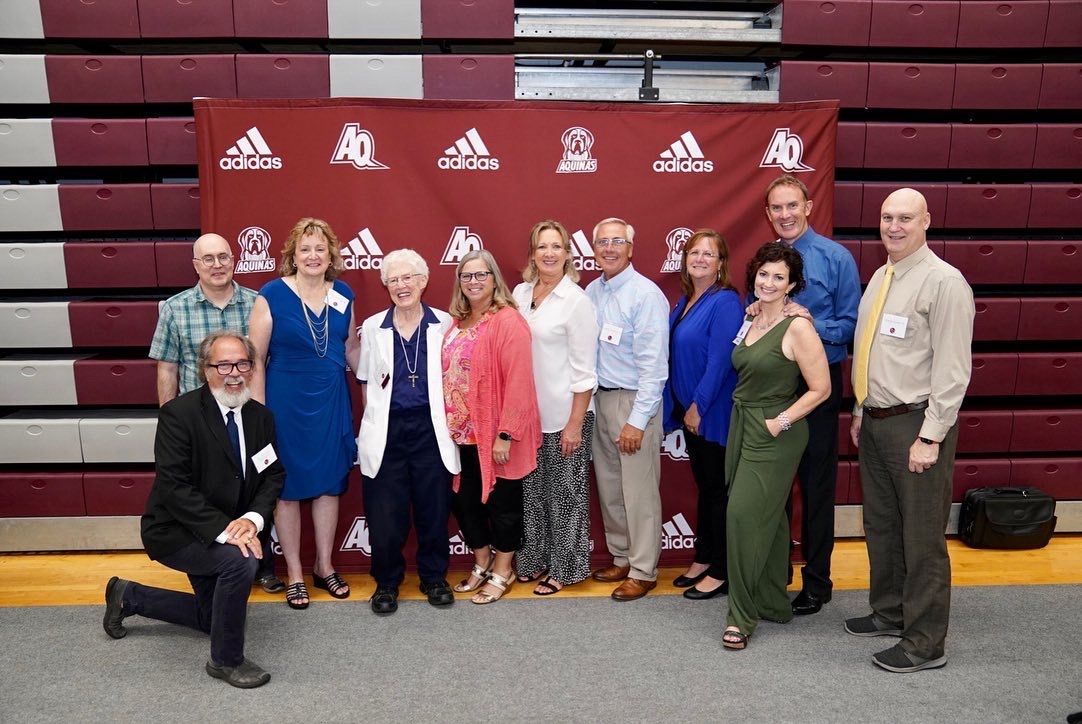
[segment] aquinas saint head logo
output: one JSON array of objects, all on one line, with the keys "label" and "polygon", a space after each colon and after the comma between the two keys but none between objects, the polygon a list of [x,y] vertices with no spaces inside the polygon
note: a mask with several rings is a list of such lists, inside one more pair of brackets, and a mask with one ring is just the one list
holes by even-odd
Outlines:
[{"label": "aquinas saint head logo", "polygon": [[666,257],[661,267],[661,272],[668,273],[679,273],[681,264],[681,257],[684,246],[694,232],[690,229],[686,227],[678,227],[671,230],[666,237],[667,252]]},{"label": "aquinas saint head logo", "polygon": [[563,155],[557,167],[557,173],[594,173],[597,169],[597,160],[591,157],[591,150],[594,144],[594,135],[587,129],[579,126],[575,126],[565,130],[561,137],[561,142],[564,148]]},{"label": "aquinas saint head logo", "polygon": [[245,227],[238,235],[237,240],[240,253],[234,272],[236,274],[274,271],[276,263],[270,254],[271,235],[264,229],[257,226]]}]

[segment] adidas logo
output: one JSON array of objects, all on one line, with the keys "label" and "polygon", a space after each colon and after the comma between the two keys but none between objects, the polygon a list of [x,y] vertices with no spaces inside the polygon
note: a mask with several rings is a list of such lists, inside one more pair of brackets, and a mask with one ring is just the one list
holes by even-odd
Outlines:
[{"label": "adidas logo", "polygon": [[583,230],[578,230],[571,235],[572,261],[575,268],[581,271],[599,271],[593,252],[592,245]]},{"label": "adidas logo", "polygon": [[449,148],[445,149],[443,156],[438,159],[437,164],[440,169],[449,170],[469,170],[492,171],[499,169],[499,159],[491,156],[491,153],[475,128],[471,128]]},{"label": "adidas logo", "polygon": [[815,171],[815,169],[805,164],[803,160],[804,145],[801,136],[792,133],[788,127],[775,129],[760,164],[761,168],[776,167],[791,173]]},{"label": "adidas logo", "polygon": [[468,226],[455,226],[440,263],[444,265],[456,266],[467,253],[471,251],[483,249],[483,243],[481,238],[478,234],[471,232]]},{"label": "adidas logo", "polygon": [[356,551],[358,550],[366,556],[371,556],[370,534],[365,517],[356,517],[347,534],[339,551]]},{"label": "adidas logo", "polygon": [[343,127],[340,137],[330,160],[330,164],[349,164],[360,170],[386,170],[387,166],[374,159],[375,142],[371,133],[361,127],[360,123],[347,123]]},{"label": "adidas logo", "polygon": [[383,253],[371,231],[367,227],[360,231],[357,235],[342,246],[341,252],[345,270],[358,270],[381,269]]},{"label": "adidas logo", "polygon": [[226,155],[219,160],[219,167],[223,170],[280,170],[283,165],[282,159],[274,155],[269,146],[257,128],[253,126],[226,151]]},{"label": "adidas logo", "polygon": [[271,552],[275,555],[281,556],[283,553],[278,537],[276,527],[272,526],[270,537],[270,544]]},{"label": "adidas logo", "polygon": [[695,542],[695,535],[693,530],[682,513],[677,513],[673,518],[662,525],[662,537],[661,546],[662,550],[682,550],[693,549]]},{"label": "adidas logo", "polygon": [[706,160],[702,150],[694,136],[690,131],[686,131],[666,150],[662,151],[659,155],[659,159],[653,162],[653,171],[660,173],[705,173],[714,171],[714,165],[712,161]]},{"label": "adidas logo", "polygon": [[682,252],[686,243],[694,233],[690,228],[684,227],[678,227],[671,230],[666,237],[665,241],[667,248],[666,256],[662,264],[660,271],[663,273],[679,273],[681,268]]},{"label": "adidas logo", "polygon": [[449,538],[449,556],[471,554],[472,550],[465,544],[461,532],[454,535]]},{"label": "adidas logo", "polygon": [[678,428],[666,436],[662,443],[662,452],[674,461],[689,460],[686,444],[686,439],[682,428]]}]

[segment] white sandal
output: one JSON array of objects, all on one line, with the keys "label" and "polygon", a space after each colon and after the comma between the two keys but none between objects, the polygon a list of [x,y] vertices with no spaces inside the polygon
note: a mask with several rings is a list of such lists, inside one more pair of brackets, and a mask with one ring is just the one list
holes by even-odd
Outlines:
[{"label": "white sandal", "polygon": [[490,573],[486,583],[497,589],[498,593],[495,594],[483,591],[476,593],[471,600],[474,604],[484,605],[497,601],[502,597],[515,581],[515,576],[513,571],[506,577],[502,576],[496,573]]},{"label": "white sandal", "polygon": [[[495,561],[495,556],[491,556],[487,565],[484,569],[478,564],[474,564],[469,576],[453,587],[454,591],[463,593],[475,591],[487,582],[491,574],[491,569]],[[469,577],[475,577],[479,579],[478,583],[472,586],[469,585]]]}]

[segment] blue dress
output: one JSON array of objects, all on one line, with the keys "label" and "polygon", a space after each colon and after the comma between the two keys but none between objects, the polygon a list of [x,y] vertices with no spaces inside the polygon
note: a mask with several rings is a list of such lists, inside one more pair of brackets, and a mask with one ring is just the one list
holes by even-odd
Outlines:
[{"label": "blue dress", "polygon": [[336,279],[332,287],[350,302],[343,314],[327,304],[318,319],[309,309],[307,313],[313,325],[321,325],[324,313],[330,318],[325,357],[318,355],[300,298],[281,278],[266,284],[259,292],[267,301],[273,320],[266,371],[266,403],[274,415],[277,431],[277,453],[287,473],[280,497],[285,500],[303,500],[325,495],[340,495],[346,490],[348,474],[356,459],[356,443],[352,427],[351,402],[347,387],[345,349],[354,294],[346,284]]}]

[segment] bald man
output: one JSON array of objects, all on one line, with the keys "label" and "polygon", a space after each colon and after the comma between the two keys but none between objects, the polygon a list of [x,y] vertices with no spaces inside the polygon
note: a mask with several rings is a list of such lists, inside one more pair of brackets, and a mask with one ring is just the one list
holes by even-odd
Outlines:
[{"label": "bald man", "polygon": [[890,194],[881,207],[880,232],[889,260],[873,275],[860,302],[855,340],[853,383],[856,399],[850,435],[858,448],[863,497],[864,525],[870,563],[870,615],[846,620],[845,629],[855,636],[899,636],[897,645],[873,655],[873,663],[890,672],[905,673],[941,667],[946,664],[945,643],[949,616],[951,573],[944,535],[951,503],[952,476],[958,430],[957,417],[971,374],[971,344],[975,311],[972,290],[959,271],[936,256],[927,245],[926,235],[931,219],[924,196],[906,187]]},{"label": "bald man", "polygon": [[[157,360],[157,393],[160,406],[177,397],[203,385],[197,362],[199,344],[210,332],[225,329],[247,336],[249,318],[257,293],[233,281],[234,259],[228,241],[218,234],[210,233],[198,237],[193,246],[193,265],[199,279],[196,285],[167,299],[160,308],[158,322],[149,353],[150,358]],[[261,560],[257,578],[261,586],[269,593],[284,592],[285,586],[275,574],[270,542],[271,525],[269,519],[260,536],[263,548],[267,553]]]}]

